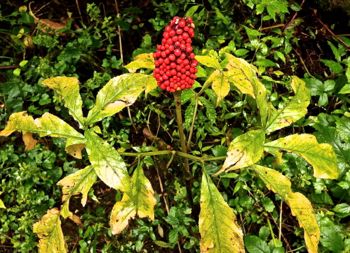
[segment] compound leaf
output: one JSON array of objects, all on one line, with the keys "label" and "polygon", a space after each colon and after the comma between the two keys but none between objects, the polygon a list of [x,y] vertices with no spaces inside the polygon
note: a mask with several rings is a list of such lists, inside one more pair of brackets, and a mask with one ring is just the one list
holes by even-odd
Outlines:
[{"label": "compound leaf", "polygon": [[278,110],[274,110],[267,123],[266,131],[269,133],[285,127],[290,125],[298,120],[304,116],[307,112],[307,108],[310,102],[311,95],[309,90],[306,86],[304,81],[295,76],[293,76],[291,83],[292,88],[295,94],[287,104],[282,108]]},{"label": "compound leaf", "polygon": [[79,80],[75,77],[67,77],[61,76],[63,77],[56,77],[45,79],[42,83],[46,86],[54,90],[62,99],[66,108],[68,108],[70,115],[81,124],[83,123],[82,104],[82,100],[79,91]]},{"label": "compound leaf", "polygon": [[59,181],[57,184],[62,187],[62,199],[63,205],[62,209],[61,214],[65,219],[73,214],[69,210],[69,202],[71,197],[78,194],[82,193],[81,205],[85,206],[87,200],[87,196],[90,189],[95,182],[97,178],[97,176],[92,166],[87,166],[87,167],[67,176]]},{"label": "compound leaf", "polygon": [[152,220],[154,220],[154,207],[156,203],[156,200],[154,196],[154,192],[150,182],[145,176],[141,166],[138,166],[133,175],[131,181],[131,186],[129,190],[125,192],[121,201],[117,202],[114,206],[112,210],[110,221],[110,225],[112,229],[112,234],[118,234],[124,230],[128,224],[129,220],[137,215],[141,218],[148,217]]},{"label": "compound leaf", "polygon": [[39,253],[63,253],[67,252],[66,243],[65,245],[64,236],[61,228],[60,211],[56,208],[48,210],[46,214],[42,217],[40,221],[39,221],[33,225],[33,232],[36,233],[39,238],[39,242],[38,246],[39,250]]},{"label": "compound leaf", "polygon": [[153,76],[137,73],[130,73],[121,75],[110,80],[98,93],[96,98],[96,102],[93,108],[89,111],[86,122],[87,125],[90,125],[101,120],[106,117],[113,115],[120,111],[124,108],[133,104],[141,93],[150,85],[153,87],[155,83]]},{"label": "compound leaf", "polygon": [[262,130],[253,130],[241,135],[236,138],[231,142],[228,150],[226,159],[222,167],[216,174],[245,167],[252,165],[259,161],[263,154],[263,145],[265,141],[265,132]]},{"label": "compound leaf", "polygon": [[336,156],[331,145],[323,143],[321,144],[318,143],[315,136],[308,134],[294,134],[265,144],[266,150],[268,151],[271,149],[281,149],[290,152],[294,153],[302,157],[313,166],[314,170],[314,176],[318,178],[332,179],[336,179],[339,174],[339,170],[337,164]]},{"label": "compound leaf", "polygon": [[122,158],[116,150],[106,142],[104,141],[94,133],[91,131],[86,131],[85,134],[87,142],[86,143],[86,149],[91,163],[98,177],[107,185],[112,188],[126,192],[129,188],[130,180],[127,170],[126,165]]},{"label": "compound leaf", "polygon": [[201,235],[200,248],[201,252],[212,253],[239,253],[244,252],[243,235],[241,229],[237,223],[235,215],[232,210],[224,200],[222,196],[207,174],[203,173],[201,187],[200,207],[199,224],[199,230]]}]

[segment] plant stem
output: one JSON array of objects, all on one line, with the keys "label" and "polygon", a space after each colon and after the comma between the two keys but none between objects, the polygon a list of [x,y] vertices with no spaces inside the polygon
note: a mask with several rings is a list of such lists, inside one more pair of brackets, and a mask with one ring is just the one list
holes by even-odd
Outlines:
[{"label": "plant stem", "polygon": [[[181,151],[186,154],[187,154],[186,139],[183,128],[183,124],[181,106],[181,91],[178,91],[174,93],[175,104],[176,108],[176,119],[178,127],[179,134],[181,147]],[[191,176],[188,160],[186,157],[184,160],[185,171],[189,179]]]}]

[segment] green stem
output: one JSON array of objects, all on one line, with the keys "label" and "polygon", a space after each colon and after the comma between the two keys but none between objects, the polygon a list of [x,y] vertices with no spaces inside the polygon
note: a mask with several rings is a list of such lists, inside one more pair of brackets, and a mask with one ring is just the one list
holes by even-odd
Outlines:
[{"label": "green stem", "polygon": [[190,149],[190,146],[193,133],[194,128],[194,124],[197,112],[198,106],[198,97],[196,96],[195,102],[195,106],[192,120],[189,134],[187,142],[187,148]]},{"label": "green stem", "polygon": [[[183,124],[181,108],[181,91],[178,91],[174,93],[175,104],[176,108],[176,119],[178,127],[179,134],[181,147],[181,151],[184,153],[187,153],[186,140],[186,139],[183,128]],[[186,157],[184,160],[185,169],[186,173],[189,178],[191,177],[190,167],[189,166],[188,160]]]}]

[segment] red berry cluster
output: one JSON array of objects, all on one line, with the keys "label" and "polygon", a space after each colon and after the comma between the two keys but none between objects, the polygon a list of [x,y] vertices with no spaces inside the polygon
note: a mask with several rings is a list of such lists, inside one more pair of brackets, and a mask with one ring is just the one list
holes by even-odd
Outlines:
[{"label": "red berry cluster", "polygon": [[191,45],[194,34],[194,25],[191,18],[186,18],[174,17],[171,22],[167,25],[163,34],[162,44],[157,46],[157,50],[154,54],[155,64],[155,69],[153,74],[160,88],[167,91],[172,92],[189,88],[191,88],[196,77],[197,68],[196,70],[197,62]]}]

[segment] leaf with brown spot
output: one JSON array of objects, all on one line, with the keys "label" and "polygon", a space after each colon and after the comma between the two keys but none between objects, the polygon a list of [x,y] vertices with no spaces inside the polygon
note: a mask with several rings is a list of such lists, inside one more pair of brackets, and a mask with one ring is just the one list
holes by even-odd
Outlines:
[{"label": "leaf with brown spot", "polygon": [[27,132],[23,132],[22,137],[22,139],[25,145],[25,150],[27,151],[32,150],[35,146],[37,142],[37,140],[33,138],[33,137],[32,133]]}]

